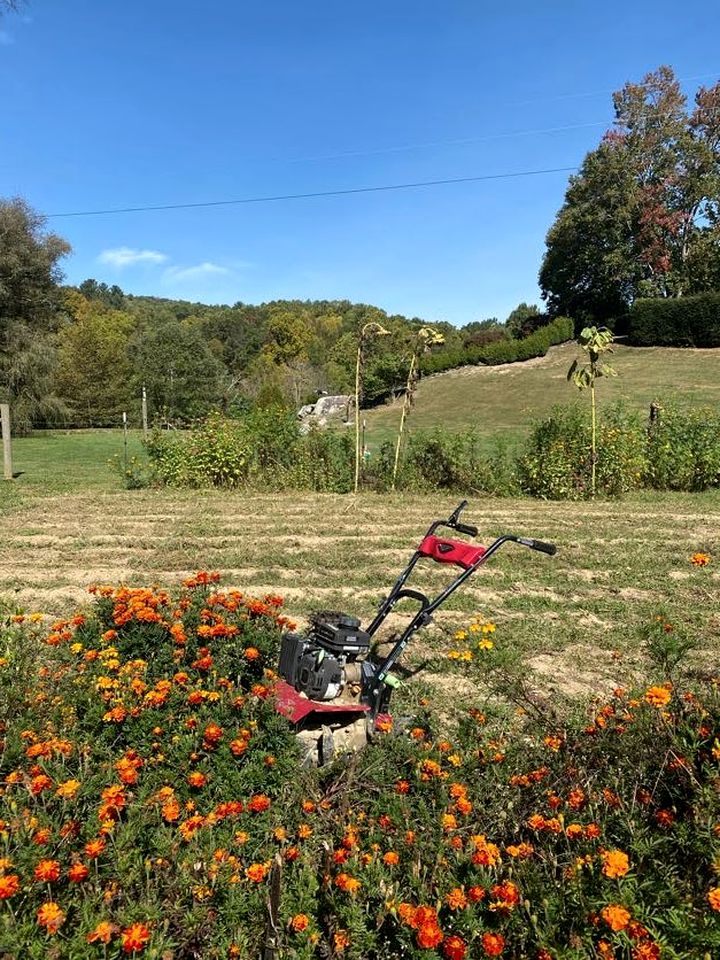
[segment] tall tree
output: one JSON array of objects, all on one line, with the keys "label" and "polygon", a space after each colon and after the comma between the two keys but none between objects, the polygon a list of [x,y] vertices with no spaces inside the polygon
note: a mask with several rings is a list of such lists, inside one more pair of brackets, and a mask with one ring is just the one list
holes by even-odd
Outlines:
[{"label": "tall tree", "polygon": [[75,291],[69,289],[66,293],[66,306],[72,319],[59,333],[57,388],[71,409],[73,422],[89,426],[119,425],[122,412],[126,411],[140,421],[140,395],[135,396],[132,387],[132,371],[128,354],[129,341],[135,325],[133,318],[120,311],[107,309],[101,300],[88,301]]},{"label": "tall tree", "polygon": [[133,333],[129,347],[129,354],[132,364],[135,395],[139,396],[143,385],[147,390],[148,402],[151,415],[187,419],[205,414],[220,401],[223,390],[224,366],[213,354],[203,336],[200,324],[191,318],[183,321],[168,319],[154,326],[147,325]]},{"label": "tall tree", "polygon": [[613,97],[616,121],[597,149],[588,154],[578,175],[571,178],[565,201],[547,238],[547,249],[540,273],[540,283],[551,312],[569,314],[581,322],[605,320],[624,312],[637,296],[679,296],[705,289],[714,282],[718,258],[718,203],[720,196],[720,84],[697,92],[694,112],[688,115],[686,100],[670,67],[661,67],[638,84],[629,83]]},{"label": "tall tree", "polygon": [[0,397],[12,405],[14,423],[19,431],[27,431],[35,424],[55,419],[64,413],[64,406],[55,393],[53,378],[55,359],[55,334],[61,322],[60,260],[70,252],[70,245],[58,236],[44,231],[45,219],[21,199],[0,201]]}]

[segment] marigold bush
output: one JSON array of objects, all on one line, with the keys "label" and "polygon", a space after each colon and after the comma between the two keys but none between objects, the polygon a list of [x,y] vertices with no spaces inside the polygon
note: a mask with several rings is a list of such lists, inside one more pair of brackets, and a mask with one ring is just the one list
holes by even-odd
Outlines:
[{"label": "marigold bush", "polygon": [[[6,620],[0,640],[0,957],[93,957],[260,958],[271,936],[283,957],[385,960],[397,957],[461,960],[494,956],[535,960],[698,958],[720,952],[720,802],[720,701],[716,681],[685,692],[659,675],[635,693],[618,689],[609,700],[591,702],[583,716],[537,720],[501,712],[493,722],[476,706],[451,733],[428,710],[401,735],[381,734],[357,759],[315,772],[299,770],[293,735],[273,706],[274,665],[284,619],[280,597],[256,599],[219,587],[213,574],[198,574],[179,591],[98,587],[86,612],[56,621],[21,614]],[[455,659],[483,680],[503,654],[502,629],[477,620],[455,638],[469,645]],[[267,924],[269,890],[279,890],[276,923]]]}]

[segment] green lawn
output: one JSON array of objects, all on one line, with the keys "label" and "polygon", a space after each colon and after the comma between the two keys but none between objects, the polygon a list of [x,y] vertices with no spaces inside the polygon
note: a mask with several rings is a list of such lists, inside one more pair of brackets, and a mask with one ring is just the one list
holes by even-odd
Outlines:
[{"label": "green lawn", "polygon": [[[61,494],[81,490],[95,491],[117,489],[120,485],[118,472],[110,462],[117,457],[122,464],[125,454],[123,430],[103,430],[41,431],[29,438],[14,438],[12,444],[14,481],[5,481],[0,488],[0,514],[16,507],[30,498]],[[140,455],[142,451],[140,431],[128,431],[127,456]]]}]

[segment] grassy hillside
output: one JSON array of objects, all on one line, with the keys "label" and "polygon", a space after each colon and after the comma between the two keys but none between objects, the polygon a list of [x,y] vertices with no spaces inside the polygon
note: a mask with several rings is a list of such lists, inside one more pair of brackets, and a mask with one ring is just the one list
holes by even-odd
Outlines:
[{"label": "grassy hillside", "polygon": [[[449,430],[460,430],[473,427],[484,437],[500,436],[517,440],[525,434],[533,420],[544,415],[557,403],[583,402],[577,389],[566,382],[567,370],[579,351],[572,343],[550,349],[546,357],[520,363],[489,367],[465,367],[430,377],[420,382],[410,423],[412,429],[442,427]],[[641,348],[617,346],[611,360],[619,377],[603,381],[598,388],[601,402],[623,400],[633,409],[646,410],[653,399],[696,405],[720,405],[720,351],[710,349]],[[368,438],[371,448],[394,435],[399,421],[401,400],[367,412]]]}]

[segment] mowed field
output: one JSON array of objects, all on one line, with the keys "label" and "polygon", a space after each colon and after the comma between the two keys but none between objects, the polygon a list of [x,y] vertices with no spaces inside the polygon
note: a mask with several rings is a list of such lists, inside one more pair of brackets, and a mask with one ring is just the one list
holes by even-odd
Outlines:
[{"label": "mowed field", "polygon": [[[413,427],[427,429],[440,426],[447,430],[475,429],[481,438],[501,437],[519,443],[529,430],[532,421],[548,414],[554,404],[588,403],[575,387],[567,383],[566,375],[571,362],[582,353],[573,342],[549,349],[548,356],[520,363],[491,366],[470,366],[432,376],[420,381],[410,422]],[[616,345],[609,361],[618,373],[617,377],[602,380],[598,387],[600,402],[623,402],[631,410],[647,413],[651,402],[720,406],[720,349],[639,348]],[[396,434],[401,401],[366,412],[370,445],[376,445]]]},{"label": "mowed field", "polygon": [[[199,569],[220,570],[224,584],[259,596],[274,591],[286,597],[286,613],[301,620],[312,608],[343,609],[367,619],[433,518],[447,516],[458,498],[445,496],[279,494],[213,491],[124,490],[107,466],[107,458],[122,449],[121,433],[86,433],[15,442],[17,479],[0,490],[0,598],[12,607],[60,613],[88,603],[87,586],[93,583],[173,585]],[[415,672],[416,690],[440,689],[450,698],[477,693],[446,659],[456,631],[475,616],[497,623],[496,644],[519,651],[537,688],[576,695],[605,690],[649,671],[639,632],[660,611],[674,623],[686,627],[698,643],[691,660],[699,669],[714,668],[720,643],[720,493],[692,495],[642,495],[621,502],[568,504],[525,500],[472,500],[465,517],[480,526],[482,543],[508,532],[556,541],[559,553],[554,558],[508,545],[436,614],[436,621],[406,653],[404,663]],[[415,583],[424,590],[439,590],[451,571],[426,560]],[[688,560],[697,549],[711,553],[715,562],[698,570]],[[389,628],[396,628],[410,613],[400,609]]]}]

